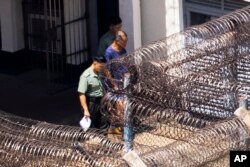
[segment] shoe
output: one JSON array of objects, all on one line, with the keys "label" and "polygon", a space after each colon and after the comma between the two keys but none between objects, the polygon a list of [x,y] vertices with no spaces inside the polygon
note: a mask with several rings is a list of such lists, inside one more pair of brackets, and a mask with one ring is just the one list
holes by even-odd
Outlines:
[{"label": "shoe", "polygon": [[120,127],[115,127],[117,128],[109,128],[108,130],[108,134],[111,134],[122,135],[122,131]]}]

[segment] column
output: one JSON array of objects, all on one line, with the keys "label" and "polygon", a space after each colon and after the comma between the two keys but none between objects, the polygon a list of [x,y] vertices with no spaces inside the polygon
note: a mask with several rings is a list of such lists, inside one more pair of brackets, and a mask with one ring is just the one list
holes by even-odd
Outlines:
[{"label": "column", "polygon": [[120,0],[119,3],[119,8],[120,16],[123,22],[123,28],[126,32],[128,35],[128,43],[126,48],[128,52],[131,52],[136,49],[140,47],[141,47],[141,19],[140,4],[140,0]]}]

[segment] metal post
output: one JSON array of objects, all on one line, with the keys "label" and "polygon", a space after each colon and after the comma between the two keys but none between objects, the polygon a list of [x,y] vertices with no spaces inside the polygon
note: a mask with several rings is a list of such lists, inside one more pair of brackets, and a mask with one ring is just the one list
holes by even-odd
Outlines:
[{"label": "metal post", "polygon": [[[248,103],[247,96],[243,96],[239,97],[239,108],[233,113],[242,119],[243,121],[244,122],[245,122],[249,129],[250,130],[249,118]],[[244,139],[246,139],[247,146],[248,145],[250,144],[250,138],[246,136],[244,136]],[[242,135],[242,136],[246,133],[244,133],[240,135]],[[243,112],[246,111],[248,112]],[[242,109],[243,107],[243,111]]]},{"label": "metal post", "polygon": [[[234,89],[230,88],[230,85],[232,88],[233,84],[237,83],[238,78],[237,63],[236,63],[237,61],[238,51],[237,47],[234,47],[234,51],[229,54],[225,54],[224,59],[231,59],[235,61],[229,65],[226,66],[224,70],[224,80],[226,87],[225,103],[224,102],[225,109],[229,110],[230,111],[235,111],[238,106],[237,105],[237,101],[238,91]],[[234,37],[236,42],[238,37],[235,35]],[[235,32],[236,34],[239,32],[236,28]],[[224,1],[223,2],[224,4]]]},{"label": "metal post", "polygon": [[246,109],[247,110],[248,109],[248,105],[247,96],[242,96],[240,97],[239,98],[239,107],[242,107]]},{"label": "metal post", "polygon": [[49,21],[48,14],[48,4],[47,0],[44,0],[44,21],[45,27],[44,36],[46,40],[45,43],[46,41],[46,59],[47,79],[49,89],[49,93],[52,93],[50,92],[51,86],[51,75],[50,62],[49,45],[51,41],[49,40],[51,40],[49,34],[49,30],[48,19]]},{"label": "metal post", "polygon": [[[124,128],[124,132],[123,136],[125,143],[124,152],[127,153],[132,150],[132,140],[133,136],[132,131],[131,112],[129,106],[129,100],[127,96],[128,95],[125,95],[124,102],[124,121],[125,123]],[[130,79],[130,74],[128,73],[126,73],[124,79],[124,88],[125,88],[129,85]]]},{"label": "metal post", "polygon": [[[230,111],[235,111],[237,107],[237,97],[238,93],[237,90],[233,89],[233,85],[236,81],[237,83],[237,65],[238,64],[234,63],[233,64],[226,66],[224,70],[225,70],[224,73],[225,92],[226,94],[224,96],[224,105],[225,109],[229,110]],[[233,59],[235,59],[235,56],[233,55],[230,56],[234,56]],[[236,63],[236,60],[235,61]]]}]

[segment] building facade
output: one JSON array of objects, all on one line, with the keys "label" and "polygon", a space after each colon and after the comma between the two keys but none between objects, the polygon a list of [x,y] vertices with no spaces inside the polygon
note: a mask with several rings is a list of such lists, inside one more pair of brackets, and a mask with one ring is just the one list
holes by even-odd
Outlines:
[{"label": "building facade", "polygon": [[[221,16],[225,14],[244,7],[250,5],[250,3],[246,1],[242,0],[176,0],[153,0],[155,1],[147,0],[120,0],[120,14],[123,19],[125,23],[124,27],[131,32],[129,40],[129,50],[133,50],[139,47],[152,42],[163,38],[177,32],[181,31],[186,28],[190,26],[203,23],[210,20]],[[129,16],[127,11],[131,11],[132,17]],[[130,44],[132,38],[133,42]]]},{"label": "building facade", "polygon": [[118,15],[122,18],[124,30],[127,32],[129,41],[127,47],[128,53],[144,45],[166,37],[176,32],[182,31],[185,28],[194,25],[203,23],[207,21],[248,5],[250,3],[242,0],[153,0],[60,0],[0,0],[0,50],[9,53],[14,53],[23,50],[28,50],[31,58],[40,57],[39,61],[41,60],[48,75],[48,80],[53,80],[55,76],[73,75],[69,73],[75,67],[80,66],[91,59],[96,53],[99,38],[108,28],[107,21],[110,16]]},{"label": "building facade", "polygon": [[[78,51],[87,47],[87,46],[78,47],[84,43],[95,50],[98,44],[98,39],[104,32],[98,32],[99,24],[105,23],[105,18],[98,22],[101,12],[106,13],[110,10],[116,10],[123,20],[123,25],[129,37],[129,41],[128,50],[131,51],[146,44],[180,31],[187,27],[207,21],[220,16],[237,9],[242,8],[250,4],[250,3],[243,0],[205,0],[201,1],[197,0],[157,0],[153,1],[149,0],[107,0],[103,2],[100,0],[38,0],[0,0],[0,33],[1,40],[0,46],[1,50],[9,52],[15,52],[26,47],[32,50],[44,50],[44,46],[39,45],[37,41],[32,42],[32,34],[39,36],[43,36],[41,27],[49,29],[62,26],[63,21],[65,28],[64,32],[66,44],[65,43],[66,54],[70,54],[70,46],[73,47],[73,38],[75,43],[82,42],[79,46],[74,46]],[[58,41],[62,40],[60,36],[61,30],[48,30]],[[100,8],[105,3],[109,6],[115,2],[119,5],[113,5],[114,9]],[[74,39],[71,35],[79,37],[79,39]],[[109,12],[106,17],[113,15]],[[77,21],[87,19],[81,23]],[[47,15],[43,12],[47,10]],[[45,25],[46,18],[48,23]],[[57,45],[55,41],[53,45]],[[90,39],[83,39],[87,37]],[[102,29],[107,29],[107,27]]]}]

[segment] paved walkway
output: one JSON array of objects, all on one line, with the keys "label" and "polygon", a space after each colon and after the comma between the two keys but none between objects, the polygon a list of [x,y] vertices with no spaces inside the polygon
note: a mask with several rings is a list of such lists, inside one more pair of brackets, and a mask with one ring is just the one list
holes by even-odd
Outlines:
[{"label": "paved walkway", "polygon": [[76,87],[66,89],[55,94],[50,95],[46,91],[46,84],[43,79],[38,79],[45,77],[43,72],[38,70],[31,70],[33,71],[28,71],[21,74],[14,75],[12,74],[0,73],[0,109],[17,115],[30,118],[53,123],[65,124],[78,126],[78,122],[82,115],[81,115],[79,102],[76,90]]}]

